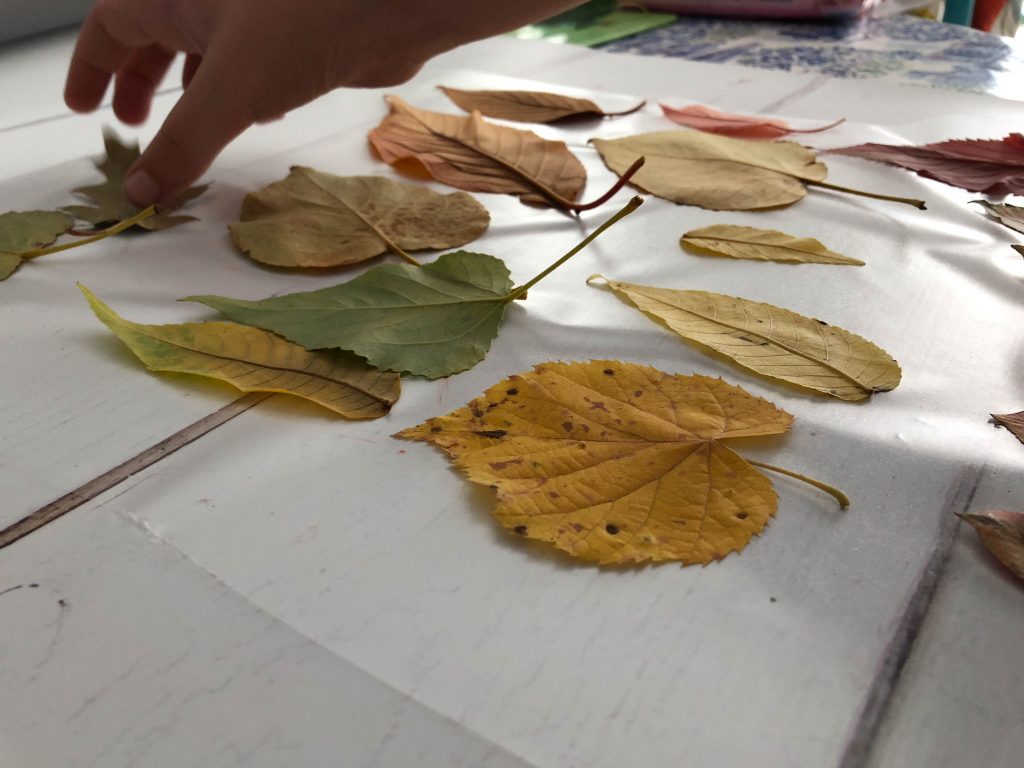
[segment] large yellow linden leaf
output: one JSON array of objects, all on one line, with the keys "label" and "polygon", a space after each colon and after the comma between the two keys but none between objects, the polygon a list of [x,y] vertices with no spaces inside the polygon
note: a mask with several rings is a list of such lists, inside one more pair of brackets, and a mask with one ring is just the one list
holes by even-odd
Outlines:
[{"label": "large yellow linden leaf", "polygon": [[502,525],[516,534],[549,543],[577,557],[603,565],[675,560],[685,564],[704,564],[743,549],[766,525],[777,509],[777,496],[768,479],[720,440],[777,434],[788,430],[793,417],[766,401],[715,378],[667,374],[650,367],[613,361],[592,361],[588,363],[543,363],[530,372],[509,377],[463,408],[398,433],[398,437],[429,442],[441,447],[472,481],[495,488],[498,503],[494,514]]}]

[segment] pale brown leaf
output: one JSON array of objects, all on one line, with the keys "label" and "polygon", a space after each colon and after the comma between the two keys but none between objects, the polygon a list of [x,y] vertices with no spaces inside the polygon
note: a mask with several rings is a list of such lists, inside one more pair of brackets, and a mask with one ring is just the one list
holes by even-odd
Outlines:
[{"label": "pale brown leaf", "polygon": [[482,235],[489,223],[489,215],[486,209],[464,191],[443,195],[425,187],[379,177],[361,176],[343,177],[296,165],[286,178],[247,195],[243,204],[240,222],[229,225],[232,238],[241,250],[259,262],[284,267],[331,267],[354,264],[387,252],[406,257],[405,251],[449,248],[463,245]]}]

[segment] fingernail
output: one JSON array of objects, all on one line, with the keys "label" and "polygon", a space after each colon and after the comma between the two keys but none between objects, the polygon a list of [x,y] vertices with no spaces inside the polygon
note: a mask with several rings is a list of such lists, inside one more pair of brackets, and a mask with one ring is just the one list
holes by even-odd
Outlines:
[{"label": "fingernail", "polygon": [[156,204],[160,198],[160,189],[158,185],[149,173],[143,169],[139,169],[130,173],[125,180],[124,189],[126,194],[133,204],[141,208]]}]

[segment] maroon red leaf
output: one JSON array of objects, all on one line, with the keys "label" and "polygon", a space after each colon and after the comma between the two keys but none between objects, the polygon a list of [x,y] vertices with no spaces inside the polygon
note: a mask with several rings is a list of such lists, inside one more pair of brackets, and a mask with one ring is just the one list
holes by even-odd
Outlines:
[{"label": "maroon red leaf", "polygon": [[703,105],[691,105],[684,108],[676,108],[661,104],[664,115],[675,123],[701,131],[739,138],[758,139],[776,139],[792,134],[815,133],[827,130],[841,124],[844,118],[818,128],[801,130],[795,129],[782,120],[756,116],[725,113]]},{"label": "maroon red leaf", "polygon": [[1012,133],[1002,139],[971,139],[953,140],[918,146],[902,146],[871,143],[830,150],[830,153],[864,158],[911,170],[922,176],[972,191],[995,195],[1024,194],[1024,134]]}]

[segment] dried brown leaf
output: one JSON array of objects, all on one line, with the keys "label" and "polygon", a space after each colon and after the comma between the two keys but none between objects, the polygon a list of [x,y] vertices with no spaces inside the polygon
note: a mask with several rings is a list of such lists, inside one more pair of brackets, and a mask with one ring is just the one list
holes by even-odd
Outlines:
[{"label": "dried brown leaf", "polygon": [[582,206],[575,203],[585,185],[586,173],[581,163],[568,149],[564,143],[546,140],[531,132],[487,123],[477,112],[468,117],[443,114],[414,108],[397,96],[388,96],[391,113],[369,135],[370,142],[385,162],[396,164],[412,159],[419,161],[435,179],[464,190],[515,195],[525,202],[579,210]]},{"label": "dried brown leaf", "polygon": [[488,211],[465,191],[444,195],[422,186],[369,176],[343,177],[296,165],[286,178],[247,195],[243,204],[240,222],[229,225],[233,240],[240,249],[257,261],[276,266],[293,267],[331,267],[354,264],[387,252],[408,258],[406,251],[457,247],[474,240],[486,231],[489,221]]},{"label": "dried brown leaf", "polygon": [[609,117],[630,114],[642,108],[646,102],[642,102],[631,109],[618,112],[604,112],[594,101],[549,92],[509,90],[463,90],[440,86],[441,90],[458,106],[468,112],[478,112],[484,116],[518,122],[548,123],[571,117]]},{"label": "dried brown leaf", "polygon": [[960,514],[959,516],[970,524],[979,535],[986,548],[1018,578],[1024,580],[1024,513],[1004,510],[993,510],[978,514]]}]

